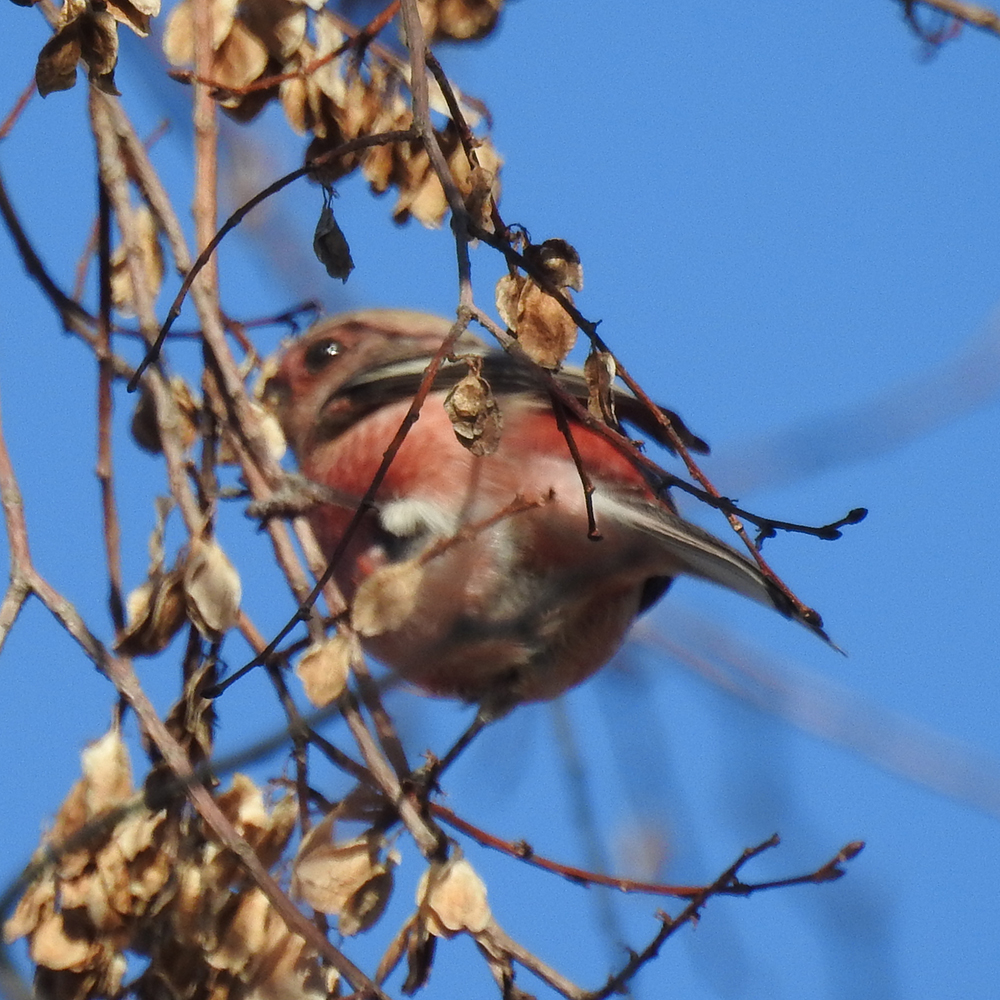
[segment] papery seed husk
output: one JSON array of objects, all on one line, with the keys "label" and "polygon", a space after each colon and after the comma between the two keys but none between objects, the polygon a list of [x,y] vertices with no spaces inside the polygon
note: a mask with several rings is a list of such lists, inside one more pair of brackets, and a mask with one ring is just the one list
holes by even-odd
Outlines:
[{"label": "papery seed husk", "polygon": [[525,352],[537,364],[552,371],[558,369],[577,340],[577,327],[575,321],[567,314],[562,305],[529,277],[525,282],[518,300],[517,333],[518,340]]},{"label": "papery seed husk", "polygon": [[189,619],[206,639],[214,641],[235,624],[238,618],[241,595],[241,585],[239,575],[222,549],[214,539],[194,538],[183,568],[183,582]]},{"label": "papery seed husk", "polygon": [[340,633],[320,643],[314,644],[307,649],[295,666],[295,672],[302,683],[307,697],[314,707],[322,709],[338,698],[345,689],[353,660],[358,654],[357,642],[351,633]]},{"label": "papery seed husk", "polygon": [[362,583],[355,595],[351,610],[351,625],[360,636],[373,637],[398,629],[412,614],[417,604],[419,588],[423,578],[424,568],[418,559],[382,566]]}]

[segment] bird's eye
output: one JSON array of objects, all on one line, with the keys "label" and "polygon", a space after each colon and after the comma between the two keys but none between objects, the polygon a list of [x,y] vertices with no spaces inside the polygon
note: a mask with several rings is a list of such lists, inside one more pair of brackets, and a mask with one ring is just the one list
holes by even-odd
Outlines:
[{"label": "bird's eye", "polygon": [[304,355],[304,364],[310,373],[317,374],[342,352],[344,346],[332,338],[325,338],[315,342],[308,347]]}]

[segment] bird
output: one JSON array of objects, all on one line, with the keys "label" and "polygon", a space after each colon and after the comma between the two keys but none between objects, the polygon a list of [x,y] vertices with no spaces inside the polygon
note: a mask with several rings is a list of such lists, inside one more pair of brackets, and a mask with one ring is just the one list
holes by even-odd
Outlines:
[{"label": "bird", "polygon": [[[476,703],[495,717],[520,703],[550,700],[581,683],[614,657],[634,620],[653,605],[681,574],[707,580],[799,620],[825,638],[819,621],[802,613],[753,561],[680,515],[662,482],[554,398],[545,375],[526,357],[489,346],[466,330],[458,337],[367,507],[359,510],[390,444],[404,422],[426,368],[453,328],[445,318],[408,310],[368,309],[325,318],[283,348],[264,387],[263,400],[277,418],[302,476],[326,490],[307,514],[319,544],[329,559],[341,548],[332,574],[352,609],[364,649],[406,681],[427,693]],[[488,425],[485,443],[457,419],[448,396],[464,383],[485,398],[471,422]],[[629,392],[619,389],[612,394],[619,419],[663,438],[656,422]],[[581,371],[566,368],[551,375],[560,388],[586,401],[588,385]],[[675,413],[664,411],[691,450],[708,450]],[[584,478],[592,485],[590,517]]]}]

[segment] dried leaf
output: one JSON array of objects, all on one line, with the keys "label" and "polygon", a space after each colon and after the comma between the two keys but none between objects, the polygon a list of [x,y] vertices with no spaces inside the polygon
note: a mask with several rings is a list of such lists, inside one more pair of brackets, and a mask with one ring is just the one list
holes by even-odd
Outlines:
[{"label": "dried leaf", "polygon": [[[263,75],[267,67],[269,59],[268,53],[263,43],[238,20],[233,20],[229,33],[217,50],[211,68],[211,78],[223,89],[237,91],[247,86]],[[235,95],[234,99],[237,105],[244,99],[241,95]]]},{"label": "dried leaf", "polygon": [[254,843],[254,848],[264,867],[271,867],[279,861],[294,831],[298,818],[298,808],[295,796],[290,794],[281,798],[271,809],[267,828],[263,830]]},{"label": "dried leaf", "polygon": [[[162,45],[165,56],[171,64],[177,66],[194,64],[194,41],[193,8],[190,0],[184,0],[172,10],[165,27]],[[232,28],[239,0],[212,0],[212,43],[213,51],[218,51],[229,34]]]},{"label": "dried leaf", "polygon": [[354,152],[324,160],[314,167],[312,164],[343,145],[344,139],[336,122],[331,120],[326,127],[325,137],[314,137],[307,148],[305,162],[310,165],[309,180],[327,186],[338,181],[352,172],[360,161],[360,152]]},{"label": "dried leaf", "polygon": [[147,37],[149,33],[150,18],[159,14],[161,5],[159,0],[118,0],[108,0],[108,11],[118,22],[126,24],[137,34],[141,37]]},{"label": "dried leaf", "polygon": [[364,580],[355,595],[351,610],[351,622],[353,630],[363,637],[372,637],[396,630],[409,618],[416,606],[424,568],[418,559],[383,566]]},{"label": "dried leaf", "polygon": [[280,422],[274,413],[270,412],[265,406],[251,403],[250,407],[259,421],[261,433],[265,442],[269,456],[276,462],[280,462],[287,450],[287,443]]},{"label": "dried leaf", "polygon": [[335,219],[331,204],[334,194],[331,188],[327,187],[324,192],[324,204],[315,230],[313,245],[315,255],[324,266],[329,276],[333,278],[339,278],[345,283],[354,266],[347,240]]},{"label": "dried leaf", "polygon": [[234,898],[235,905],[219,930],[218,946],[206,954],[206,962],[215,969],[242,973],[266,944],[266,923],[270,907],[269,901],[260,889],[254,887]]},{"label": "dried leaf", "polygon": [[33,932],[43,920],[47,919],[49,914],[55,911],[56,891],[56,880],[50,873],[28,887],[8,920],[4,923],[3,930],[4,941],[8,944]]},{"label": "dried leaf", "polygon": [[281,61],[287,60],[294,55],[304,40],[307,24],[307,15],[303,5],[292,0],[243,0],[240,9],[240,17],[244,24],[261,42],[271,56]]},{"label": "dried leaf", "polygon": [[[279,91],[277,86],[258,89],[254,89],[242,94],[233,93],[229,94],[218,93],[214,96],[221,106],[227,117],[241,124],[247,124],[259,115],[270,102],[278,97]],[[260,77],[267,77],[281,72],[281,64],[271,60],[266,65]]]},{"label": "dried leaf", "polygon": [[164,54],[170,64],[174,66],[191,65],[194,61],[193,9],[189,0],[184,0],[170,11],[163,33],[162,46]]},{"label": "dried leaf", "polygon": [[407,943],[407,954],[408,972],[401,989],[404,994],[411,995],[426,985],[431,971],[438,937],[430,932],[425,921],[417,918],[413,923]]},{"label": "dried leaf", "polygon": [[230,788],[217,796],[217,803],[220,809],[241,836],[253,845],[270,826],[271,819],[265,806],[262,792],[253,780],[245,774],[238,772],[233,775]]},{"label": "dried leaf", "polygon": [[316,708],[323,708],[338,698],[345,688],[353,659],[360,654],[354,633],[344,632],[322,642],[310,646],[296,664],[295,672],[304,686],[307,698]]},{"label": "dried leaf", "polygon": [[499,445],[502,426],[502,415],[489,383],[476,372],[471,371],[454,386],[445,398],[443,405],[450,419],[456,436],[461,444],[476,456],[486,456],[494,453]]},{"label": "dried leaf", "polygon": [[375,973],[375,981],[381,985],[392,973],[407,950],[416,925],[419,921],[419,916],[414,914],[400,929],[387,947],[380,961]]},{"label": "dried leaf", "polygon": [[374,194],[382,194],[386,192],[390,185],[395,163],[395,153],[391,144],[381,144],[366,149],[362,154],[362,171]]},{"label": "dried leaf", "polygon": [[442,143],[446,148],[449,142],[455,145],[448,161],[452,176],[463,197],[472,222],[489,232],[493,232],[492,207],[494,202],[499,201],[500,191],[499,173],[502,161],[489,139],[483,139],[477,143],[474,153],[476,164],[472,163],[453,126],[449,124],[442,137]]},{"label": "dried leaf", "polygon": [[100,947],[98,943],[76,934],[67,933],[65,915],[61,913],[52,913],[39,926],[31,937],[30,946],[30,954],[32,961],[39,965],[53,970],[82,971],[100,954]]},{"label": "dried leaf", "polygon": [[465,197],[465,204],[471,223],[488,232],[494,232],[494,225],[492,215],[492,207],[499,198],[499,179],[497,174],[481,166],[476,166],[470,174],[467,185],[463,185]]},{"label": "dried leaf", "polygon": [[203,636],[211,641],[215,641],[237,622],[241,597],[241,585],[239,575],[216,540],[197,537],[192,540],[183,568],[183,585],[187,603],[188,617]]},{"label": "dried leaf", "polygon": [[397,158],[393,178],[400,191],[393,213],[393,220],[398,224],[406,223],[411,215],[428,228],[438,228],[448,210],[448,202],[440,181],[432,169],[428,155],[422,147],[407,155],[405,143],[402,148],[397,147],[394,151]]},{"label": "dried leaf", "polygon": [[117,23],[112,15],[105,10],[93,10],[79,17],[80,30],[81,56],[89,68],[89,79],[96,82],[113,74],[118,58],[118,44]]},{"label": "dried leaf", "polygon": [[[345,35],[329,12],[323,9],[314,19],[313,25],[316,42],[313,57],[318,60],[329,56],[341,47],[345,40]],[[339,58],[326,63],[314,71],[313,78],[319,89],[336,105],[342,105],[346,94],[346,84],[342,73],[343,59]]]},{"label": "dried leaf", "polygon": [[[178,421],[171,427],[176,434],[176,440],[182,449],[187,450],[197,440],[200,417],[200,405],[181,376],[171,376],[169,383],[169,389],[177,408]],[[157,454],[163,451],[154,395],[145,383],[141,387],[140,398],[132,417],[131,430],[133,438],[139,446],[150,453]]]},{"label": "dried leaf", "polygon": [[[287,450],[287,445],[279,420],[266,406],[251,401],[248,406],[257,422],[269,455],[275,462],[279,462]],[[223,426],[216,458],[217,463],[221,465],[239,465],[245,452],[235,430],[229,426]]]},{"label": "dried leaf", "polygon": [[311,124],[308,101],[308,83],[304,78],[296,76],[282,81],[279,86],[279,98],[284,112],[290,126],[298,135],[305,135]]},{"label": "dried leaf", "polygon": [[463,931],[477,934],[484,930],[492,920],[485,885],[468,861],[457,852],[443,864],[433,864],[424,872],[417,890],[417,903],[431,933],[441,937],[451,937]]}]

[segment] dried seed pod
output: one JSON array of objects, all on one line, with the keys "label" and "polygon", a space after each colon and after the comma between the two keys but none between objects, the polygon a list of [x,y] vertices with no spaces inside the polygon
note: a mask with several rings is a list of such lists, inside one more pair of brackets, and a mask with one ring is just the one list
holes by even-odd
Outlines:
[{"label": "dried seed pod", "polygon": [[324,190],[324,202],[314,235],[313,248],[318,259],[324,266],[329,276],[333,278],[339,278],[345,283],[354,266],[348,243],[334,216],[331,203],[335,193],[328,185]]},{"label": "dried seed pod", "polygon": [[303,684],[307,698],[316,708],[322,708],[336,700],[345,689],[353,660],[360,655],[359,645],[353,633],[343,632],[321,643],[311,645],[304,653],[296,665],[295,672]]},{"label": "dried seed pod", "polygon": [[526,279],[520,273],[506,273],[498,280],[495,291],[495,298],[497,309],[501,319],[510,330],[516,334],[518,314],[518,302]]},{"label": "dried seed pod", "polygon": [[457,852],[443,864],[433,864],[424,872],[417,890],[418,908],[426,921],[429,932],[439,937],[451,937],[464,931],[474,934],[482,932],[493,919],[488,903],[486,887],[470,863]]},{"label": "dried seed pod", "polygon": [[575,248],[565,240],[553,237],[537,245],[530,244],[525,247],[523,255],[528,262],[543,273],[548,280],[559,289],[571,288],[579,292],[583,290],[583,273],[581,259]]},{"label": "dried seed pod", "polygon": [[351,610],[351,623],[353,630],[363,637],[374,637],[400,628],[415,610],[424,570],[422,563],[417,559],[384,565],[364,580],[355,595]]},{"label": "dried seed pod", "polygon": [[373,831],[353,840],[336,842],[333,838],[337,813],[332,812],[307,834],[296,856],[293,867],[293,891],[315,909],[338,917],[341,933],[352,934],[371,926],[382,912],[392,888],[392,871],[398,859],[391,854],[383,861],[381,857],[385,846],[383,836]]},{"label": "dried seed pod", "polygon": [[125,656],[144,656],[153,655],[165,649],[184,623],[186,616],[186,602],[181,571],[175,570],[146,581],[128,595],[126,603],[128,623],[115,645],[116,651]]},{"label": "dried seed pod", "polygon": [[489,384],[479,373],[480,361],[466,376],[457,383],[447,395],[443,403],[459,442],[474,455],[485,456],[495,452],[499,444],[502,427],[502,417],[498,404]]},{"label": "dried seed pod", "polygon": [[237,621],[241,596],[241,585],[239,575],[216,540],[197,537],[192,540],[183,568],[183,584],[187,605],[188,617],[203,636],[214,642]]},{"label": "dried seed pod", "polygon": [[[138,238],[140,262],[148,298],[153,301],[159,293],[165,271],[163,253],[159,238],[159,231],[152,213],[146,205],[142,205],[134,214],[133,222]],[[111,287],[113,307],[126,316],[134,316],[136,312],[136,301],[132,274],[124,244],[120,244],[113,253],[111,259]]]},{"label": "dried seed pod", "polygon": [[[141,387],[140,397],[131,421],[131,430],[133,438],[139,446],[150,453],[157,454],[162,451],[160,428],[157,418],[154,396],[144,383]],[[172,376],[169,383],[169,389],[176,405],[179,417],[177,432],[181,446],[186,450],[193,444],[198,435],[199,405],[186,382],[179,376]]]},{"label": "dried seed pod", "polygon": [[618,424],[614,402],[614,381],[616,374],[616,364],[611,352],[595,350],[590,351],[584,366],[584,374],[588,390],[588,411],[594,416],[610,426],[618,428]]},{"label": "dried seed pod", "polygon": [[345,936],[352,936],[373,926],[381,917],[390,898],[394,885],[394,862],[390,861],[386,864],[377,866],[372,869],[373,873],[351,896],[338,913],[338,930]]},{"label": "dried seed pod", "polygon": [[577,327],[575,322],[556,299],[529,277],[524,283],[518,299],[515,331],[519,342],[526,353],[537,365],[553,370],[558,369],[575,344],[577,337]]}]

